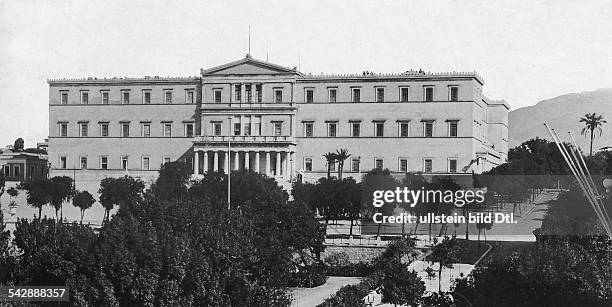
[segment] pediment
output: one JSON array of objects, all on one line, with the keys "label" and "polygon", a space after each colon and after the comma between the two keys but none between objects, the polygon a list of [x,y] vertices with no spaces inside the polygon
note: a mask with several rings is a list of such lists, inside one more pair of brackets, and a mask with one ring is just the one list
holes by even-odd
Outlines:
[{"label": "pediment", "polygon": [[212,76],[235,75],[302,75],[294,68],[289,68],[274,64],[253,59],[253,58],[247,55],[244,59],[226,64],[201,71],[202,76]]}]

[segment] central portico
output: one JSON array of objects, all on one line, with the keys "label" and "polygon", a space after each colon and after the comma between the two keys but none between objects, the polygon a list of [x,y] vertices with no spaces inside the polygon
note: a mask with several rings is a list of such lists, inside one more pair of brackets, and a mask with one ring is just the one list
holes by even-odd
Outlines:
[{"label": "central portico", "polygon": [[200,108],[201,120],[201,136],[194,139],[194,171],[196,175],[209,171],[222,171],[248,169],[281,179],[291,180],[296,172],[295,159],[296,148],[295,127],[296,108],[294,102],[296,78],[303,75],[296,70],[256,60],[248,54],[244,59],[202,71],[202,103]]}]

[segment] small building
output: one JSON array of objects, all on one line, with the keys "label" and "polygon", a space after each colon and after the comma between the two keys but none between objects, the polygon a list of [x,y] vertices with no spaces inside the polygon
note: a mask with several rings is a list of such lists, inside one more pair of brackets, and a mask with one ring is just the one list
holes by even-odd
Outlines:
[{"label": "small building", "polygon": [[14,152],[10,150],[7,150],[0,154],[0,167],[7,181],[23,181],[38,178],[45,178],[48,174],[48,163],[47,156],[45,155],[23,152]]}]

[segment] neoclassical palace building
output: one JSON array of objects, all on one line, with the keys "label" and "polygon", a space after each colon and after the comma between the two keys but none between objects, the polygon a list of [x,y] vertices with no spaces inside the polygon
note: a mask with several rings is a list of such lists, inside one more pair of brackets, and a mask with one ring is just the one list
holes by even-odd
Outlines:
[{"label": "neoclassical palace building", "polygon": [[427,175],[454,175],[480,173],[506,161],[508,149],[508,104],[504,101],[490,100],[482,94],[483,79],[474,72],[434,73],[410,70],[402,73],[304,74],[297,70],[254,59],[249,54],[243,59],[213,68],[202,69],[198,77],[170,78],[166,77],[57,79],[49,79],[49,156],[51,176],[60,175],[74,176],[77,182],[99,182],[103,177],[129,174],[151,181],[165,162],[179,160],[188,164],[195,176],[208,171],[224,171],[246,168],[273,176],[284,185],[297,177],[311,182],[327,173],[327,162],[322,154],[346,148],[351,155],[344,163],[343,173],[359,180],[361,173],[376,168],[385,168],[394,173],[421,172]]}]

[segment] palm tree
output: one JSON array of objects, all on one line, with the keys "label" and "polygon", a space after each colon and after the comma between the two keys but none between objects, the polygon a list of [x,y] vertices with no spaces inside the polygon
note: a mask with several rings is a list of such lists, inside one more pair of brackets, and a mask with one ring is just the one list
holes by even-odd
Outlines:
[{"label": "palm tree", "polygon": [[323,155],[327,161],[327,179],[329,179],[331,175],[331,167],[335,162],[337,158],[337,157],[336,153],[330,152],[324,154]]},{"label": "palm tree", "polygon": [[595,113],[587,113],[581,118],[579,122],[583,122],[585,125],[581,132],[582,135],[587,136],[587,133],[590,133],[590,156],[593,152],[593,141],[595,136],[594,132],[597,131],[599,132],[599,136],[601,136],[602,132],[601,126],[608,121],[604,120],[602,115],[598,115]]},{"label": "palm tree", "polygon": [[342,176],[344,161],[350,157],[352,155],[350,154],[349,154],[347,149],[339,149],[341,150],[337,150],[336,157],[337,162],[338,160],[338,179],[341,180],[342,180]]}]

